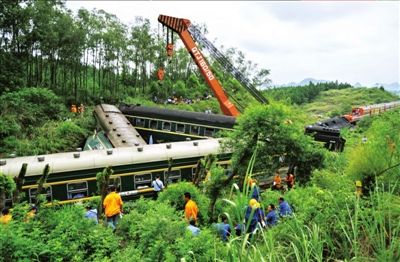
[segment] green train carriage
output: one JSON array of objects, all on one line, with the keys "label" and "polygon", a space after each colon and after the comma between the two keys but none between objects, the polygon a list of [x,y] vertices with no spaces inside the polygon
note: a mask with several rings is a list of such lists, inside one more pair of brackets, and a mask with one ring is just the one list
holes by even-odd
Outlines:
[{"label": "green train carriage", "polygon": [[[18,176],[23,163],[28,163],[27,171],[23,187],[28,202],[34,202],[37,192],[37,183],[46,165],[50,165],[50,173],[45,185],[48,201],[75,202],[97,195],[96,174],[106,167],[111,166],[114,172],[111,178],[111,183],[117,184],[120,193],[124,200],[134,199],[142,195],[148,196],[154,194],[150,184],[159,174],[164,183],[170,184],[183,180],[192,180],[198,160],[212,153],[217,156],[219,165],[229,165],[230,153],[221,151],[221,140],[215,139],[204,139],[204,140],[145,145],[137,147],[127,147],[102,150],[63,153],[35,156],[12,158],[0,160],[0,172],[9,176]],[[169,167],[171,170],[168,174]]]}]

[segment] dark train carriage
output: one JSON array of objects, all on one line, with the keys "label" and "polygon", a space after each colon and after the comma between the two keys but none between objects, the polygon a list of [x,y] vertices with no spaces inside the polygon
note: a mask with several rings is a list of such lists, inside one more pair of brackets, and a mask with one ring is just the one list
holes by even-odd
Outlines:
[{"label": "dark train carriage", "polygon": [[217,137],[217,133],[222,130],[232,130],[235,123],[235,118],[230,116],[211,114],[196,112],[191,112],[179,110],[174,110],[136,105],[124,105],[119,106],[120,111],[125,115],[146,141],[149,141],[151,135],[154,142],[177,141],[183,141],[189,139],[203,139],[211,137]]},{"label": "dark train carriage", "polygon": [[334,151],[343,151],[346,140],[340,136],[340,130],[344,128],[348,128],[353,126],[346,118],[342,117],[335,117],[310,125],[305,128],[305,133],[313,136],[316,141],[324,142],[327,149]]},{"label": "dark train carriage", "polygon": [[[1,160],[0,172],[14,177],[18,174],[23,163],[28,163],[27,172],[23,188],[26,193],[27,200],[34,203],[37,192],[37,182],[46,164],[50,164],[50,174],[45,185],[48,201],[56,200],[68,202],[78,201],[97,194],[96,174],[101,171],[107,166],[112,166],[114,173],[111,177],[110,183],[116,185],[125,200],[135,198],[141,195],[153,195],[151,183],[158,174],[166,184],[174,183],[183,180],[191,180],[199,159],[209,154],[217,154],[220,165],[229,163],[230,153],[220,152],[220,141],[215,139],[206,139],[208,140],[180,142],[165,144],[146,145],[139,147],[132,147],[104,150],[64,153],[41,156],[21,157]],[[170,166],[172,169],[168,172]]]}]

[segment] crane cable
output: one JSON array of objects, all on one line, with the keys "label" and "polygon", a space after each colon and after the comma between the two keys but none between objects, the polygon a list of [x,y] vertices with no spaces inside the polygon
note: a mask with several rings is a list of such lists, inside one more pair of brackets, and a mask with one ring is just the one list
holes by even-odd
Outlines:
[{"label": "crane cable", "polygon": [[203,36],[199,29],[192,25],[187,29],[193,36],[195,40],[205,46],[210,53],[223,67],[227,71],[237,79],[243,87],[247,89],[251,93],[255,99],[264,104],[269,102],[251,83],[239,70],[235,68],[231,62],[207,39]]}]

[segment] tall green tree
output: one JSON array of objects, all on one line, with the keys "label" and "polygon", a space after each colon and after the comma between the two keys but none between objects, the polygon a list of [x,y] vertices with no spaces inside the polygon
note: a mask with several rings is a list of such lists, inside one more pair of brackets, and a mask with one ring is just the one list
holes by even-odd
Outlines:
[{"label": "tall green tree", "polygon": [[[312,169],[319,167],[321,165],[323,157],[323,150],[320,145],[304,134],[304,125],[306,117],[301,115],[294,109],[281,103],[273,102],[269,105],[258,105],[248,108],[237,120],[237,125],[234,131],[229,134],[229,139],[226,146],[233,152],[233,172],[230,177],[237,175],[244,177],[248,165],[252,155],[257,146],[258,149],[257,158],[254,165],[254,172],[262,172],[272,176],[278,167],[285,166],[290,166],[297,169],[297,177],[300,178],[308,179]],[[301,154],[305,154],[304,158]]]}]

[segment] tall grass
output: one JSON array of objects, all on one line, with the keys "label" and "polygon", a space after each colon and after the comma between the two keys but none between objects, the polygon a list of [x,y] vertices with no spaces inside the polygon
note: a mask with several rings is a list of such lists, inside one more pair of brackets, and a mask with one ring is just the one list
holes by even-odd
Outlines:
[{"label": "tall grass", "polygon": [[[394,195],[395,187],[389,190],[377,185],[368,197],[360,198],[355,196],[345,200],[339,199],[341,194],[336,194],[336,199],[332,197],[330,202],[326,203],[326,211],[322,210],[318,219],[312,218],[308,221],[302,221],[295,216],[280,221],[276,227],[256,231],[255,236],[245,233],[240,236],[232,236],[227,245],[228,261],[370,261],[400,261],[400,198]],[[233,229],[235,222],[243,222],[245,210],[252,191],[246,182],[252,175],[252,170],[256,157],[256,152],[254,152],[247,170],[244,182],[244,188],[242,192],[237,185],[233,184],[230,191],[229,197],[223,200],[229,205],[229,210],[226,214]],[[335,224],[324,224],[324,219],[331,219],[332,214],[336,217]],[[308,212],[305,210],[299,210],[296,212]],[[247,222],[246,229],[250,226]]]}]

